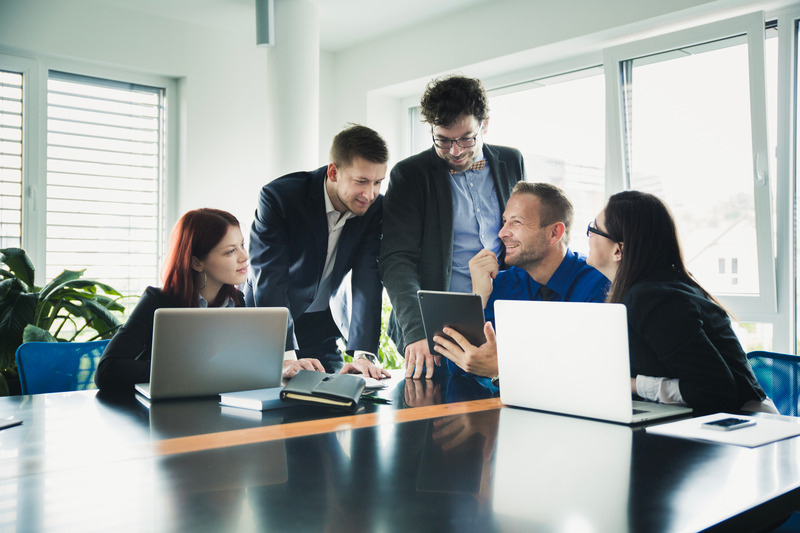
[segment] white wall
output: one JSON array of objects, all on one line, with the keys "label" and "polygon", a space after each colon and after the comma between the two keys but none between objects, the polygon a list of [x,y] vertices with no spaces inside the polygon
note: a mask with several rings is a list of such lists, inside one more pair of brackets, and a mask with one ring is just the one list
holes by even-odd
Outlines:
[{"label": "white wall", "polygon": [[[530,78],[530,72],[547,71],[548,66],[558,62],[561,69],[571,61],[578,66],[588,66],[575,58],[588,57],[599,65],[602,48],[645,36],[707,21],[716,20],[789,2],[734,0],[558,0],[496,0],[481,4],[449,17],[410,28],[334,54],[329,60],[336,79],[335,108],[331,110],[330,126],[349,120],[368,124],[392,140],[392,162],[402,158],[403,115],[394,111],[402,109],[402,99],[417,99],[427,82],[438,75],[454,71],[481,78],[488,88]],[[322,124],[321,138],[331,137],[336,130]]]},{"label": "white wall", "polygon": [[[270,50],[254,46],[254,25],[225,31],[149,15],[88,0],[0,0],[0,52],[63,58],[79,62],[178,78],[180,118],[178,161],[177,200],[170,215],[170,224],[182,211],[208,205],[230,210],[249,227],[260,186],[276,176],[268,176],[268,127],[274,112],[268,101],[266,73]],[[489,87],[524,76],[528,72],[570,56],[595,55],[599,61],[601,47],[655,31],[772,6],[788,1],[773,0],[493,0],[436,21],[418,25],[346,50],[321,54],[319,159],[325,163],[332,136],[347,122],[361,122],[376,128],[388,140],[393,162],[404,156],[403,98],[417,98],[427,80],[450,70],[483,77]],[[252,9],[251,4],[231,1],[230,9]]]},{"label": "white wall", "polygon": [[249,225],[255,206],[257,192],[267,180],[264,170],[267,155],[266,126],[269,116],[266,94],[266,69],[269,50],[255,46],[255,25],[228,32],[116,8],[86,0],[0,0],[0,52],[74,60],[79,67],[83,64],[161,75],[179,80],[179,98],[170,98],[168,105],[177,105],[180,110],[179,150],[170,155],[178,158],[177,200],[169,217],[170,226],[179,214],[193,208],[209,206],[232,211],[244,224]]}]

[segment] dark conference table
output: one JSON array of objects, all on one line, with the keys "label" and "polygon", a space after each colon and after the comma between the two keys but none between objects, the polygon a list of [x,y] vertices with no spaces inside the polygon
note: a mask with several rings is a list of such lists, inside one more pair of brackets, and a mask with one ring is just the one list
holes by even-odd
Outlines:
[{"label": "dark conference table", "polygon": [[24,424],[0,432],[0,532],[70,531],[212,532],[249,531],[487,531],[642,532],[718,530],[753,531],[775,523],[800,506],[800,436],[753,449],[649,435],[643,429],[507,407],[469,378],[459,377],[415,382],[398,377],[395,388],[381,392],[393,405],[366,404],[355,416],[313,406],[298,406],[261,413],[220,407],[215,399],[169,401],[146,408],[134,396],[89,391],[0,398],[0,419],[19,418]]}]

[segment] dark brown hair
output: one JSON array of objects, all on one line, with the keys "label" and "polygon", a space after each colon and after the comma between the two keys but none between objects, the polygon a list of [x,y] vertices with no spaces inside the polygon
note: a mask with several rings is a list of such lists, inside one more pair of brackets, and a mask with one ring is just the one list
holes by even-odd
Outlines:
[{"label": "dark brown hair", "polygon": [[[225,211],[209,208],[202,208],[185,213],[179,220],[172,232],[170,247],[162,269],[163,291],[185,307],[199,307],[199,287],[198,283],[199,273],[191,268],[191,257],[196,257],[201,260],[205,259],[213,248],[224,238],[230,226],[240,227],[239,221],[231,214]],[[236,299],[238,295],[236,287],[226,284],[221,289],[214,302],[209,302],[209,306],[219,306],[228,297]]]},{"label": "dark brown hair", "polygon": [[427,86],[421,100],[421,112],[425,122],[431,126],[450,127],[463,115],[473,116],[482,124],[489,116],[489,110],[486,93],[480,80],[457,75],[452,75],[432,80]]},{"label": "dark brown hair", "polygon": [[624,191],[611,196],[605,208],[605,218],[606,232],[623,247],[622,258],[606,301],[614,303],[621,303],[629,290],[634,284],[655,272],[671,271],[682,281],[698,289],[708,298],[722,307],[694,278],[686,269],[674,220],[667,205],[654,195],[638,191]]},{"label": "dark brown hair", "polygon": [[359,124],[351,124],[334,137],[330,151],[330,161],[341,168],[350,165],[356,157],[360,157],[372,163],[385,164],[388,160],[389,155],[387,146],[384,140],[375,130]]}]

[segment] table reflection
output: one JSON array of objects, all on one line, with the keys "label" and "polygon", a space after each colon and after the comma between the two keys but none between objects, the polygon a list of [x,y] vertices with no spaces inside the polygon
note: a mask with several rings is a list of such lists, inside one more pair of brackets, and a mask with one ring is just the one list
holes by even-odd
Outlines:
[{"label": "table reflection", "polygon": [[551,531],[610,531],[621,532],[630,530],[628,514],[633,430],[626,426],[557,415],[508,408],[501,410],[493,488],[493,508],[499,529],[505,531],[541,529]]}]

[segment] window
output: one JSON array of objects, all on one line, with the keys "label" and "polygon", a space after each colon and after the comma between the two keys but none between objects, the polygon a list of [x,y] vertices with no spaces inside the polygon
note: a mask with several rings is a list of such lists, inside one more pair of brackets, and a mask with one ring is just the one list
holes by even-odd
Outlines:
[{"label": "window", "polygon": [[21,73],[0,70],[0,248],[20,247],[22,231],[22,108],[23,100],[22,91],[23,77]]},{"label": "window", "polygon": [[174,79],[120,72],[47,58],[32,59],[0,53],[0,247],[24,247],[36,267],[36,284],[42,286],[65,269],[85,271],[84,277],[103,281],[126,295],[139,295],[147,285],[157,284],[167,230],[165,220],[173,214],[175,183],[166,181],[167,172],[176,173],[175,157],[169,163],[166,153],[167,142],[175,143],[176,113],[167,106],[167,93],[176,92]]},{"label": "window", "polygon": [[160,255],[164,233],[164,89],[50,71],[47,87],[47,160],[46,277],[51,279],[65,269],[86,269],[85,276],[110,284],[124,294],[138,294],[147,285],[157,280]]},{"label": "window", "polygon": [[[688,268],[708,290],[718,296],[738,314],[777,312],[770,184],[770,164],[767,143],[764,36],[765,24],[761,16],[748,16],[623,46],[607,51],[606,66],[619,65],[618,75],[611,78],[619,107],[621,149],[610,152],[620,154],[618,187],[648,191],[664,199],[675,215]],[[740,257],[735,279],[720,272],[718,258]]]},{"label": "window", "polygon": [[563,189],[572,201],[575,212],[569,247],[588,255],[588,243],[584,228],[603,207],[605,198],[605,139],[604,80],[602,68],[598,67],[540,79],[515,87],[489,91],[489,104],[491,111],[489,132],[492,143],[517,147],[524,155],[527,181],[552,183]]}]

